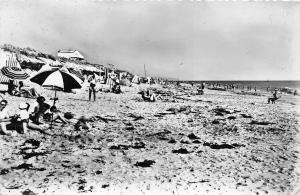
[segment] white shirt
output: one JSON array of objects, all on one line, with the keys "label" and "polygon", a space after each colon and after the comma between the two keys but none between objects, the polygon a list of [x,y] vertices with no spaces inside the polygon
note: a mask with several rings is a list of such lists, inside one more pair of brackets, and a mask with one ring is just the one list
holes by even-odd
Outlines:
[{"label": "white shirt", "polygon": [[34,113],[35,108],[38,108],[39,111],[39,107],[40,107],[38,103],[36,101],[33,105],[33,106],[30,107],[29,112],[30,113]]},{"label": "white shirt", "polygon": [[25,120],[29,119],[29,114],[27,110],[21,110],[20,109],[19,114],[21,120]]},{"label": "white shirt", "polygon": [[0,112],[0,119],[10,118],[9,117],[9,116],[7,108],[6,107],[1,111]]}]

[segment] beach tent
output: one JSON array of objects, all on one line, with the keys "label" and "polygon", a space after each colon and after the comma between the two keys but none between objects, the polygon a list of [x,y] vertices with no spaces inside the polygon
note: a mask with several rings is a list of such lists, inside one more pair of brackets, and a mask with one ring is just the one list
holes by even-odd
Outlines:
[{"label": "beach tent", "polygon": [[18,83],[17,79],[18,80],[22,80],[27,78],[30,76],[26,72],[22,70],[20,64],[17,60],[17,57],[15,53],[6,52],[2,50],[0,53],[0,59],[1,65],[0,63],[1,73],[1,77],[0,82],[3,83],[7,83],[7,81],[12,80],[14,80],[14,83]]},{"label": "beach tent", "polygon": [[107,77],[106,81],[106,85],[108,85],[111,89],[113,85],[114,87],[115,82],[111,77]]},{"label": "beach tent", "polygon": [[149,77],[146,77],[147,83],[147,84],[151,84],[151,79],[153,78]]},{"label": "beach tent", "polygon": [[133,77],[131,82],[134,83],[139,84],[140,83],[140,79],[139,76],[135,75],[133,76],[135,77]]},{"label": "beach tent", "polygon": [[2,51],[0,54],[0,68],[5,67],[13,67],[21,69],[20,63],[17,60],[16,55],[17,54],[13,53]]}]

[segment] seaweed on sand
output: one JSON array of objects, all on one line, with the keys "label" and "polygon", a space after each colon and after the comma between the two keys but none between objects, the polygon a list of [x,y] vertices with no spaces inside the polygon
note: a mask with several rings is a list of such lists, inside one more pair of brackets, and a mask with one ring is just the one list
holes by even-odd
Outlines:
[{"label": "seaweed on sand", "polygon": [[141,162],[137,162],[136,161],[135,166],[144,167],[148,167],[152,166],[155,162],[154,160],[145,160]]},{"label": "seaweed on sand", "polygon": [[202,145],[204,146],[208,146],[212,149],[231,149],[239,147],[245,147],[245,145],[243,144],[239,144],[235,143],[231,144],[224,143],[220,144],[210,143],[206,142]]}]

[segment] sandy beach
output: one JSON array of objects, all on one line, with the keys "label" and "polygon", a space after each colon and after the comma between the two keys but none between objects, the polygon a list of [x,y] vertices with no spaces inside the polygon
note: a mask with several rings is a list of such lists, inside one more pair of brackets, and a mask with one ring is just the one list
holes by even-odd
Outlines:
[{"label": "sandy beach", "polygon": [[[74,126],[57,124],[50,130],[46,130],[47,134],[31,130],[28,134],[13,136],[0,135],[0,194],[132,194],[295,194],[299,193],[299,129],[299,96],[285,95],[274,104],[267,104],[267,93],[260,96],[238,94],[226,91],[205,90],[205,95],[195,95],[192,87],[182,86],[136,85],[132,87],[123,87],[124,94],[98,92],[96,102],[88,101],[87,88],[71,93],[58,92],[59,99],[57,106],[63,112],[69,112],[90,117],[90,130],[75,131]],[[137,92],[150,87],[162,96],[162,100],[155,102],[144,102]],[[34,103],[35,99],[28,99],[3,95],[8,101],[8,107],[15,113],[20,102]],[[55,92],[40,88],[48,103]]]}]

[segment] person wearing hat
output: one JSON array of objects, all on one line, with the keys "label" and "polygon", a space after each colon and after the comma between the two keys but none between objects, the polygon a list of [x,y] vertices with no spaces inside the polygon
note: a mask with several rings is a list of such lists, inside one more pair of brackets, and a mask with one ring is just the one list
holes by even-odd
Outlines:
[{"label": "person wearing hat", "polygon": [[28,111],[30,107],[30,104],[22,102],[19,105],[19,113],[16,115],[18,116],[17,121],[17,128],[19,128],[21,133],[26,133],[28,132],[28,128],[38,130],[45,130],[44,128],[36,124],[35,124],[29,119],[30,115]]},{"label": "person wearing hat", "polygon": [[21,129],[21,133],[26,133],[28,132],[28,128],[26,127],[28,127],[29,117],[29,111],[28,113],[29,104],[27,104],[23,102],[22,101],[19,105],[19,113],[17,114],[18,118],[17,116],[17,121],[16,126]]}]

